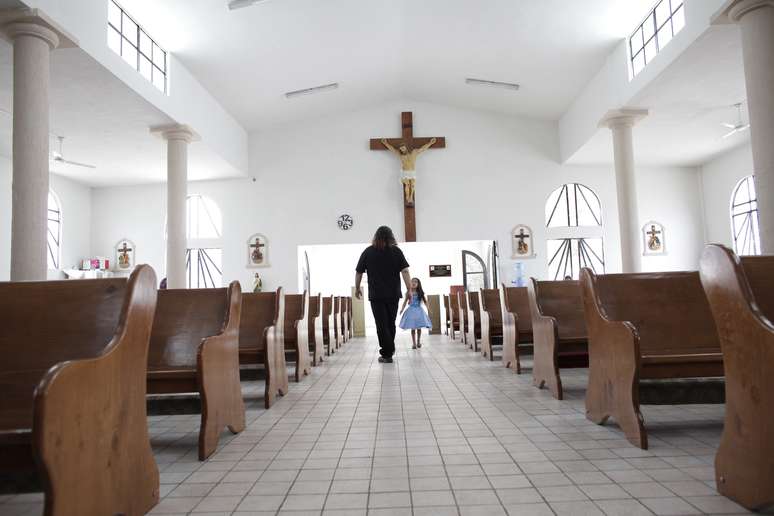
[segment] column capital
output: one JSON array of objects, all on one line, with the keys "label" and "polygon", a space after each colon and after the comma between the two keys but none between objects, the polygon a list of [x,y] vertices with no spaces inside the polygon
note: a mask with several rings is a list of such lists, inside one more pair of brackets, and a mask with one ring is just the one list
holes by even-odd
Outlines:
[{"label": "column capital", "polygon": [[52,50],[56,48],[70,48],[79,46],[77,40],[39,9],[19,8],[17,9],[0,9],[0,35],[12,43],[19,36],[35,36],[47,42]]},{"label": "column capital", "polygon": [[189,126],[184,124],[168,124],[166,125],[154,126],[150,128],[150,132],[166,140],[181,140],[187,143],[200,140],[200,136]]},{"label": "column capital", "polygon": [[714,25],[737,23],[746,15],[758,9],[767,7],[774,8],[774,0],[727,0],[717,13],[712,17],[711,22]]},{"label": "column capital", "polygon": [[646,117],[649,113],[647,109],[625,108],[609,110],[599,122],[598,127],[603,128],[632,127],[642,119]]}]

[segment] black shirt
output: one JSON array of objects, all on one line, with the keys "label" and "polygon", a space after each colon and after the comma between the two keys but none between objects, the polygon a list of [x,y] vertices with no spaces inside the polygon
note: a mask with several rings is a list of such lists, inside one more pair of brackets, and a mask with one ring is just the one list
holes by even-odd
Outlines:
[{"label": "black shirt", "polygon": [[357,273],[367,273],[368,281],[368,294],[369,300],[388,300],[402,297],[400,272],[409,266],[400,248],[396,246],[389,246],[383,250],[379,250],[373,246],[369,246],[362,253],[356,268]]}]

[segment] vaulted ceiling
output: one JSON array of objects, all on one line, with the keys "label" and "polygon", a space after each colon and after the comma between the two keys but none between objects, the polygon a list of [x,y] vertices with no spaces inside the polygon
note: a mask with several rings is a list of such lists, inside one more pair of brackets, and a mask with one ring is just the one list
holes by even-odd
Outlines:
[{"label": "vaulted ceiling", "polygon": [[[185,65],[246,129],[253,130],[402,97],[550,120],[557,120],[615,47],[647,12],[654,0],[267,0],[239,10],[228,11],[227,0],[124,0],[121,4]],[[337,91],[287,100],[283,93],[333,82],[341,83]],[[520,83],[518,92],[465,85],[465,77]]]}]

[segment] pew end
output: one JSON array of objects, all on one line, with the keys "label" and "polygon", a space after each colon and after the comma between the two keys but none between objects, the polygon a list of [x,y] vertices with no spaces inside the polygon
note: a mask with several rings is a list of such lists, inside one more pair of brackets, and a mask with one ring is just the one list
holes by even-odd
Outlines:
[{"label": "pew end", "polygon": [[[128,279],[6,283],[0,285],[5,330],[0,337],[0,381],[3,385],[3,398],[0,402],[0,471],[17,470],[36,471],[45,493],[44,514],[114,514],[141,515],[150,510],[159,501],[159,472],[151,450],[146,417],[145,386],[148,346],[156,302],[156,276],[148,265],[139,265]],[[36,308],[42,300],[54,303],[43,315]],[[22,340],[30,354],[10,348]],[[24,380],[13,389],[14,380]]]},{"label": "pew end", "polygon": [[234,281],[227,288],[213,289],[173,289],[160,291],[151,335],[148,365],[148,394],[197,393],[202,404],[199,440],[199,460],[204,460],[216,451],[220,433],[225,428],[238,432],[245,428],[245,413],[239,374],[239,330],[241,321],[242,295],[239,283]]},{"label": "pew end", "polygon": [[303,377],[309,375],[312,367],[309,349],[309,295],[305,290],[303,294],[289,294],[285,296],[285,333],[284,352],[286,356],[294,357],[296,365],[293,379],[299,383]]},{"label": "pew end", "polygon": [[580,297],[580,289],[577,281],[541,281],[531,278],[528,287],[528,293],[533,341],[533,385],[539,388],[548,387],[555,399],[563,400],[563,388],[560,373],[560,368],[588,368],[588,341],[586,325],[583,316],[583,306]]},{"label": "pew end", "polygon": [[774,417],[770,409],[774,404],[774,380],[771,373],[774,360],[774,256],[737,257],[730,249],[720,245],[709,245],[703,252],[700,264],[701,279],[715,320],[723,353],[725,372],[726,411],[723,432],[715,460],[716,485],[719,492],[749,509],[758,510],[774,504]]}]

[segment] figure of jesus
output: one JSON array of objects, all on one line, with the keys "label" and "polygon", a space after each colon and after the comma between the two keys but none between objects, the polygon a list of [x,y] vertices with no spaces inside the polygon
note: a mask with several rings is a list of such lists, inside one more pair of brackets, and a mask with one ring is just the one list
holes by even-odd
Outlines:
[{"label": "figure of jesus", "polygon": [[416,177],[415,172],[416,160],[417,156],[427,150],[437,142],[436,138],[432,138],[428,143],[419,148],[409,150],[405,144],[399,146],[397,150],[385,139],[381,139],[381,143],[389,150],[398,156],[401,162],[402,174],[401,180],[404,190],[404,197],[406,206],[414,206],[415,182]]}]

